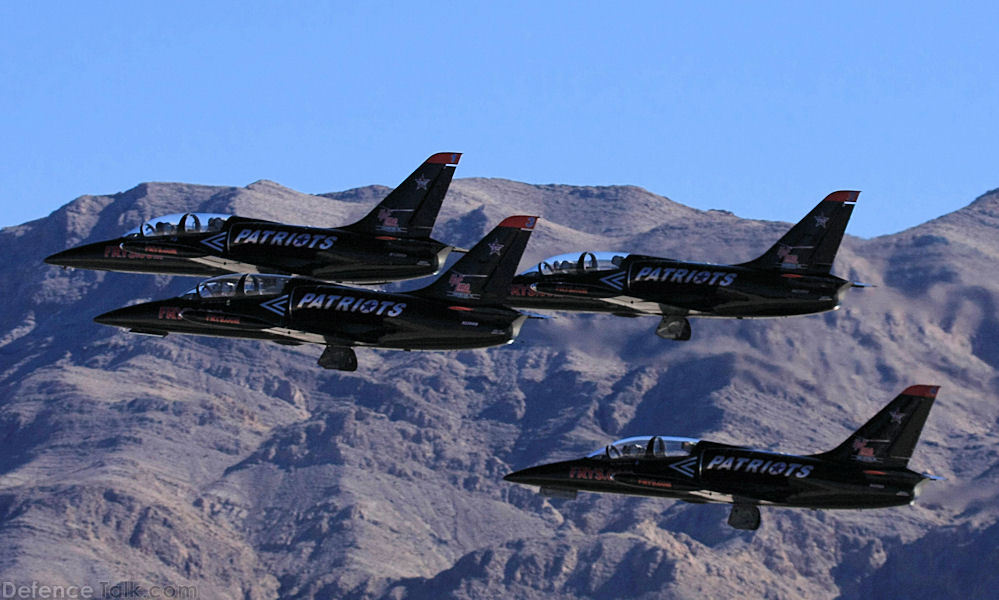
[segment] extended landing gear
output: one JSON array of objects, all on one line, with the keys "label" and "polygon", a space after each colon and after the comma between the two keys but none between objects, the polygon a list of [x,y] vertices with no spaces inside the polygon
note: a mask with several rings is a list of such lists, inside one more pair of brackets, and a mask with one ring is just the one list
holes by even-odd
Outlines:
[{"label": "extended landing gear", "polygon": [[759,510],[756,505],[748,504],[733,504],[728,520],[728,524],[735,529],[748,530],[756,530],[760,527],[761,519]]},{"label": "extended landing gear", "polygon": [[352,349],[347,347],[327,346],[325,350],[318,360],[319,366],[328,369],[346,371],[356,371],[358,365],[356,355]]},{"label": "extended landing gear", "polygon": [[664,316],[656,329],[656,335],[662,338],[680,341],[685,341],[691,339],[691,327],[688,319],[681,317],[674,317]]}]

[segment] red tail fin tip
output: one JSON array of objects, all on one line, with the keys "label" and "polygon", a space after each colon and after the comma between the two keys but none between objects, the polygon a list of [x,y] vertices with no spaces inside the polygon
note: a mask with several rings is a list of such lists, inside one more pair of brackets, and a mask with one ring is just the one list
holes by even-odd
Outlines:
[{"label": "red tail fin tip", "polygon": [[941,386],[923,385],[914,385],[905,389],[901,394],[912,396],[927,398],[935,398],[940,387]]},{"label": "red tail fin tip", "polygon": [[537,216],[512,216],[503,220],[499,225],[499,227],[512,228],[517,228],[527,230],[533,230],[538,218]]},{"label": "red tail fin tip", "polygon": [[455,153],[446,152],[434,154],[424,162],[432,164],[458,164],[462,153]]},{"label": "red tail fin tip", "polygon": [[830,193],[823,201],[826,202],[832,202],[855,203],[859,196],[860,191],[841,191],[843,190]]}]

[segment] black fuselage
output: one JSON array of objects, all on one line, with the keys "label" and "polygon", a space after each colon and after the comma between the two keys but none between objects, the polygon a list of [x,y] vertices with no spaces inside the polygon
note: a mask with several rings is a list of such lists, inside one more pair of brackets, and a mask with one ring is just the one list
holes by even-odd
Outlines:
[{"label": "black fuselage", "polygon": [[916,487],[925,477],[907,469],[889,469],[858,463],[847,464],[817,457],[780,454],[708,442],[698,442],[689,455],[664,457],[591,457],[548,464],[517,471],[505,477],[508,481],[541,487],[543,491],[588,491],[673,498],[695,503],[714,502],[779,505],[792,507],[840,509],[876,508],[910,504],[917,495]]},{"label": "black fuselage", "polygon": [[514,280],[508,302],[512,307],[539,310],[562,310],[588,312],[608,312],[626,315],[647,315],[745,318],[778,317],[817,313],[837,308],[843,293],[852,284],[833,275],[757,269],[740,265],[719,265],[628,255],[616,269],[585,270],[569,273],[540,274],[536,272],[518,275]]},{"label": "black fuselage", "polygon": [[432,239],[397,238],[390,235],[369,235],[342,229],[299,226],[233,217],[226,222],[223,230],[214,232],[182,233],[174,235],[135,235],[79,246],[48,257],[46,263],[88,269],[195,276],[211,276],[232,273],[279,273],[303,275],[325,280],[369,284],[423,277],[439,272],[452,248]]},{"label": "black fuselage", "polygon": [[158,335],[177,333],[272,340],[283,343],[314,343],[338,346],[368,346],[384,348],[434,350],[477,348],[506,344],[515,338],[525,317],[518,312],[502,307],[465,306],[458,303],[447,303],[407,294],[395,294],[315,282],[295,280],[280,294],[254,295],[240,292],[223,297],[202,297],[195,292],[171,299],[134,305],[97,316],[96,322],[126,328],[136,332]]}]

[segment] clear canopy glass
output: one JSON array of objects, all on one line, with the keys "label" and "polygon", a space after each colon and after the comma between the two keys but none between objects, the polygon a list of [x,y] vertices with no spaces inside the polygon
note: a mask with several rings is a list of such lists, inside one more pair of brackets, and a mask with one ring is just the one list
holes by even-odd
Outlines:
[{"label": "clear canopy glass", "polygon": [[625,458],[663,458],[689,455],[694,446],[699,440],[694,438],[661,436],[640,436],[625,438],[617,441],[588,455],[589,458],[606,458],[610,459]]},{"label": "clear canopy glass", "polygon": [[521,275],[546,276],[564,274],[576,274],[585,272],[617,269],[628,253],[623,252],[582,252],[578,253],[562,254],[545,259],[533,267],[522,272]]},{"label": "clear canopy glass", "polygon": [[181,234],[216,232],[221,230],[226,222],[232,215],[209,213],[177,213],[154,218],[147,221],[140,226],[126,232],[125,237],[148,237],[169,236]]},{"label": "clear canopy glass", "polygon": [[252,296],[275,295],[283,292],[288,282],[294,276],[267,274],[234,274],[219,276],[202,281],[194,288],[182,295],[188,297],[213,298],[222,298],[240,296]]}]

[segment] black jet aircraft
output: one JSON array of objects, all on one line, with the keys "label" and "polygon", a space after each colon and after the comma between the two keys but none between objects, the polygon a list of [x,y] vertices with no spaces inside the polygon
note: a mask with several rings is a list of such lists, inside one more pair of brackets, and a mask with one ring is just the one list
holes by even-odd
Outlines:
[{"label": "black jet aircraft", "polygon": [[864,285],[848,282],[829,273],[859,192],[838,191],[830,194],[762,256],[746,263],[730,265],[697,263],[625,253],[587,252],[555,256],[518,275],[511,286],[509,304],[515,308],[611,313],[623,316],[655,315],[663,317],[655,332],[665,339],[688,340],[692,336],[688,317],[743,318],[779,317],[816,313],[837,309],[847,288]]},{"label": "black jet aircraft", "polygon": [[57,253],[45,259],[47,263],[67,267],[116,271],[197,276],[210,276],[231,273],[269,273],[298,274],[325,280],[364,284],[379,283],[427,276],[437,273],[454,247],[432,239],[430,235],[460,157],[460,153],[439,153],[430,157],[360,221],[343,227],[327,228],[293,225],[224,214],[185,213],[151,219],[119,238],[80,246]]},{"label": "black jet aircraft", "polygon": [[359,346],[411,350],[443,350],[477,348],[505,344],[514,340],[527,316],[504,305],[509,286],[536,221],[536,216],[512,216],[502,222],[434,282],[413,292],[395,293],[342,286],[310,278],[267,274],[226,275],[208,279],[180,297],[129,306],[97,316],[95,322],[126,328],[134,332],[162,336],[171,332],[204,335],[263,339],[285,344],[315,343],[327,346],[318,363],[325,368],[354,371],[358,363],[352,347]]},{"label": "black jet aircraft", "polygon": [[624,438],[583,458],[524,469],[505,476],[506,481],[538,486],[542,494],[559,497],[576,497],[577,490],[664,497],[695,503],[725,502],[734,504],[727,522],[734,528],[756,530],[760,523],[759,504],[818,509],[855,509],[888,507],[913,503],[924,480],[938,478],[906,468],[936,395],[939,386],[914,385],[907,388],[875,416],[833,450],[818,454],[797,456],[682,437],[653,436]]}]

